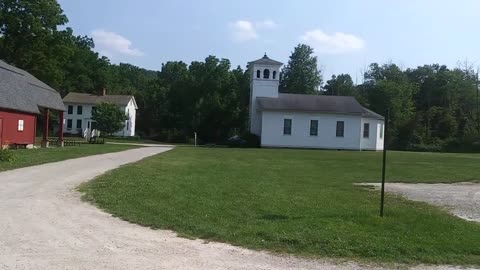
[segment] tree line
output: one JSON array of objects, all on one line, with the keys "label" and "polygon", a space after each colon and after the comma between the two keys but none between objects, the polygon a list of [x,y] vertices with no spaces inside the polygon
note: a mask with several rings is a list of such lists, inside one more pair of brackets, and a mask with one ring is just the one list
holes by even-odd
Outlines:
[{"label": "tree line", "polygon": [[349,74],[334,76],[326,82],[324,95],[347,95],[354,96],[366,107],[383,115],[389,111],[390,121],[390,129],[388,133],[388,145],[396,149],[436,151],[447,150],[480,150],[476,142],[480,134],[479,121],[477,75],[471,66],[467,64],[462,68],[449,69],[448,66],[435,64],[421,66],[404,70],[392,63],[380,65],[373,62],[364,75],[364,83],[355,86]]},{"label": "tree line", "polygon": [[[91,37],[75,35],[73,29],[64,26],[69,20],[56,0],[2,0],[0,4],[0,59],[28,71],[57,90],[64,96],[70,91],[96,93],[105,86],[110,94],[133,94],[138,104],[137,130],[140,135],[170,142],[184,142],[196,132],[204,142],[219,142],[235,134],[247,134],[250,85],[249,73],[239,66],[234,69],[228,59],[220,59],[214,56],[208,56],[202,61],[194,61],[189,64],[179,61],[165,62],[159,71],[148,70],[125,63],[112,64],[107,57],[101,56],[94,51],[95,45]],[[393,63],[383,64],[374,63],[369,66],[360,84],[355,84],[349,74],[335,75],[324,83],[313,49],[301,43],[293,51],[281,74],[280,91],[286,93],[325,95],[344,95],[355,96],[362,105],[384,116],[388,110],[390,115],[389,146],[396,149],[425,150],[443,150],[449,147],[467,145],[472,148],[479,133],[479,116],[477,102],[476,74],[470,66],[451,69],[444,65],[432,64],[415,68],[403,69]]]}]

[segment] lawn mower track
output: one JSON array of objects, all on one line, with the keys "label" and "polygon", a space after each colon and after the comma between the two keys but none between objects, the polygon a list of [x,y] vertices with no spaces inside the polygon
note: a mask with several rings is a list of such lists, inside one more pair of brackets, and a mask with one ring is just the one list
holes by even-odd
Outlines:
[{"label": "lawn mower track", "polygon": [[[0,237],[0,269],[372,269],[372,266],[362,266],[356,263],[348,262],[337,263],[331,260],[314,260],[274,255],[267,252],[254,251],[221,243],[206,243],[201,240],[190,240],[178,237],[173,232],[162,230],[153,230],[123,221],[108,214],[87,203],[81,201],[80,194],[74,189],[80,184],[119,166],[170,150],[170,147],[146,147],[121,152],[92,156],[9,171],[0,173]],[[418,266],[414,269],[461,269],[448,266]]]}]

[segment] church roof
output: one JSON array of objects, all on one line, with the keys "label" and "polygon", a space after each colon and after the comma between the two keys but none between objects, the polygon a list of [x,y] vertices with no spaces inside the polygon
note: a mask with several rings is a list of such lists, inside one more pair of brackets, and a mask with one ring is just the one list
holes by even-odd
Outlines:
[{"label": "church roof", "polygon": [[46,108],[61,111],[65,110],[60,94],[55,90],[46,84],[39,80],[29,73],[23,70],[10,65],[0,60],[0,108],[38,114],[40,113],[39,108]]},{"label": "church roof", "polygon": [[63,100],[65,103],[88,104],[94,105],[98,105],[102,103],[110,103],[115,104],[121,106],[127,106],[130,101],[135,98],[131,95],[105,95],[105,96],[86,93],[71,92],[66,95]]},{"label": "church roof", "polygon": [[271,59],[265,54],[263,58],[253,61],[249,62],[249,64],[253,64],[268,65],[283,65],[283,63]]},{"label": "church roof", "polygon": [[257,97],[257,101],[258,109],[262,111],[288,111],[307,112],[328,113],[345,114],[360,115],[365,118],[384,119],[384,117],[374,112],[363,107],[354,97],[348,96],[334,96],[314,95],[292,94],[279,94],[279,98]]}]

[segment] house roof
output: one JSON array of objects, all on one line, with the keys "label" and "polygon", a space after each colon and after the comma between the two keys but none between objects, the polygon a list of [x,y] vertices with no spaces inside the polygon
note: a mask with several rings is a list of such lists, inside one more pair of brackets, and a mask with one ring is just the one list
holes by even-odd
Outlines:
[{"label": "house roof", "polygon": [[71,92],[66,95],[63,100],[65,103],[88,104],[94,105],[98,105],[102,103],[110,103],[115,104],[121,106],[127,106],[129,102],[133,99],[134,104],[136,109],[138,109],[133,95],[105,95],[105,96],[86,93]]},{"label": "house roof", "polygon": [[55,90],[46,84],[39,80],[29,73],[23,70],[10,65],[0,60],[0,108],[8,109],[25,112],[39,114],[40,112],[39,108],[46,108],[61,111],[65,110],[60,94]]},{"label": "house roof", "polygon": [[349,114],[360,115],[367,118],[384,119],[384,117],[376,113],[361,106],[359,102],[354,97],[348,96],[334,96],[314,95],[292,94],[279,94],[279,98],[257,97],[257,101],[258,109],[264,111],[288,111],[311,112],[326,113]]},{"label": "house roof", "polygon": [[248,63],[249,65],[252,64],[269,65],[283,65],[283,63],[271,59],[265,54],[263,58],[253,61],[252,61]]}]

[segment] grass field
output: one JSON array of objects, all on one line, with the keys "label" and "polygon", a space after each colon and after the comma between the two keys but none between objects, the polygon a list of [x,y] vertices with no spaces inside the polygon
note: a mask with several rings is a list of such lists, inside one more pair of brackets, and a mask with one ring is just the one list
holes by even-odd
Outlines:
[{"label": "grass field", "polygon": [[135,146],[125,145],[102,145],[85,144],[80,146],[73,146],[61,148],[57,147],[53,147],[46,149],[33,149],[11,150],[15,156],[16,160],[9,162],[0,162],[0,171],[2,171],[24,167],[59,161],[86,156],[126,150],[139,147]]},{"label": "grass field", "polygon": [[[392,195],[386,197],[386,215],[383,219],[378,216],[379,193],[354,187],[351,183],[380,181],[381,153],[299,150],[251,149],[177,148],[170,152],[128,165],[104,175],[80,188],[85,193],[84,198],[113,214],[127,220],[154,228],[171,229],[186,237],[193,237],[229,243],[255,249],[261,249],[310,257],[326,257],[351,259],[359,261],[387,263],[395,262],[400,263],[455,264],[480,266],[480,225],[451,216],[443,210],[423,203],[412,202]],[[480,179],[480,155],[470,154],[449,154],[389,152],[388,171],[388,181],[417,182],[454,182]]]}]

